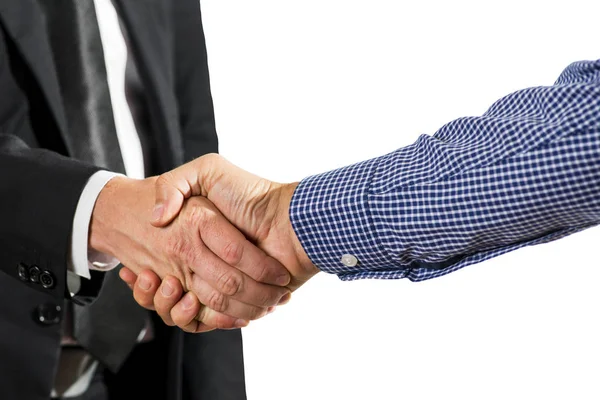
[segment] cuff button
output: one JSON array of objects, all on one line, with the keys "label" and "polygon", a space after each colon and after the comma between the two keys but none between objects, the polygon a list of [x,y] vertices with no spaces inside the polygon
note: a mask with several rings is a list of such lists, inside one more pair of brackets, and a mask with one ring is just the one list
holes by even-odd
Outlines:
[{"label": "cuff button", "polygon": [[49,289],[53,288],[55,284],[55,280],[51,272],[46,270],[40,274],[39,279],[40,282],[43,288],[48,289]]},{"label": "cuff button", "polygon": [[61,306],[56,304],[50,303],[44,303],[46,304],[41,304],[35,309],[34,314],[34,320],[41,325],[46,326],[55,325],[61,322],[62,318],[62,310]]},{"label": "cuff button", "polygon": [[28,268],[24,263],[19,263],[17,269],[18,274],[19,278],[21,281],[28,282],[30,279]]},{"label": "cuff button", "polygon": [[38,266],[37,268],[35,265],[30,268],[29,269],[29,280],[33,283],[39,283],[39,279],[41,271]]},{"label": "cuff button", "polygon": [[348,254],[344,254],[341,258],[341,260],[340,260],[342,264],[348,267],[353,267],[357,265],[358,264],[358,260],[355,256]]}]

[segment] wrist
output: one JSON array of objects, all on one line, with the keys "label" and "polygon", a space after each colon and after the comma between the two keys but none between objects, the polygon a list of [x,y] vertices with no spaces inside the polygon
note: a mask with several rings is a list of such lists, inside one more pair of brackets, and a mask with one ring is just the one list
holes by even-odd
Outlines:
[{"label": "wrist", "polygon": [[[119,258],[117,244],[120,239],[129,228],[136,225],[134,220],[140,219],[143,215],[149,215],[154,198],[154,182],[157,178],[149,178],[142,180],[133,179],[122,176],[118,176],[110,180],[101,191],[95,203],[90,224],[88,241],[90,249]],[[141,210],[147,214],[134,213],[134,210]]]},{"label": "wrist", "polygon": [[300,182],[293,182],[295,183],[286,184],[281,187],[278,210],[279,215],[279,219],[284,227],[284,230],[292,242],[294,254],[299,266],[304,273],[302,274],[308,279],[320,271],[311,261],[303,247],[294,230],[291,223],[289,210],[293,195]]}]

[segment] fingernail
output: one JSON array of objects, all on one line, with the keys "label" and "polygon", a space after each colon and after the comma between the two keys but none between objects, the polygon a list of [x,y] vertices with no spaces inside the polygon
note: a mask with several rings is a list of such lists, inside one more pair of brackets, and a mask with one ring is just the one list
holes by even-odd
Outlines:
[{"label": "fingernail", "polygon": [[291,293],[289,292],[280,298],[278,305],[282,305],[288,303],[291,297]]},{"label": "fingernail", "polygon": [[245,327],[250,323],[246,320],[242,319],[237,319],[234,324],[235,327],[237,328],[241,328]]},{"label": "fingernail", "polygon": [[172,295],[174,290],[173,289],[167,282],[164,282],[162,286],[161,291],[164,296],[168,297]]},{"label": "fingernail", "polygon": [[290,278],[288,274],[284,274],[279,276],[276,278],[276,284],[280,286],[284,286],[288,284],[290,280]]},{"label": "fingernail", "polygon": [[276,308],[275,306],[270,306],[272,307],[268,307],[267,311],[267,315],[272,313],[274,312]]},{"label": "fingernail", "polygon": [[185,310],[191,309],[195,302],[194,301],[193,294],[192,294],[188,292],[184,297],[182,300],[182,304],[184,309]]},{"label": "fingernail", "polygon": [[163,204],[156,204],[153,210],[153,212],[152,217],[153,221],[158,221],[161,219],[164,209],[164,208]]},{"label": "fingernail", "polygon": [[151,284],[150,280],[146,279],[145,277],[141,277],[139,283],[139,287],[143,290],[149,290],[150,288]]}]

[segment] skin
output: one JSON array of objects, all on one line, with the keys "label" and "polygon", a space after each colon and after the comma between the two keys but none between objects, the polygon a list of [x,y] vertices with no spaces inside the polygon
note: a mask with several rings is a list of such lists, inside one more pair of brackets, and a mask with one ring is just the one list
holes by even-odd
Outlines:
[{"label": "skin", "polygon": [[[128,273],[137,274],[145,270],[153,271],[157,279],[167,278],[160,293],[175,295],[185,292],[194,293],[182,298],[179,307],[186,311],[197,306],[198,298],[205,306],[197,312],[204,324],[199,328],[206,330],[216,328],[226,329],[246,326],[249,321],[263,316],[289,294],[290,277],[285,267],[253,244],[223,216],[211,202],[202,197],[194,197],[185,203],[178,214],[164,227],[153,226],[147,221],[154,204],[156,188],[163,180],[155,177],[142,180],[135,180],[123,177],[116,177],[111,180],[101,192],[96,202],[91,221],[89,243],[93,249],[115,257],[129,268],[121,274],[126,277]],[[140,287],[149,287],[141,280]],[[140,295],[134,291],[137,300]]]},{"label": "skin", "polygon": [[[282,184],[263,179],[237,167],[218,155],[208,154],[160,176],[155,183],[156,202],[152,216],[152,225],[168,229],[194,199],[203,198],[210,200],[223,216],[240,230],[247,239],[283,265],[289,272],[291,279],[287,286],[290,292],[294,291],[320,271],[311,262],[301,245],[292,227],[289,215],[290,202],[298,183]],[[168,325],[176,325],[187,331],[203,331],[205,301],[189,293],[184,295],[185,288],[176,276],[161,281],[160,277],[148,270],[138,274],[129,269],[123,269],[120,277],[132,287],[137,302],[143,307],[155,310]],[[161,289],[167,282],[175,291],[166,293]],[[289,294],[280,299],[279,305],[289,301]],[[274,311],[272,306],[266,309],[267,313]],[[230,310],[221,310],[225,315]]]}]

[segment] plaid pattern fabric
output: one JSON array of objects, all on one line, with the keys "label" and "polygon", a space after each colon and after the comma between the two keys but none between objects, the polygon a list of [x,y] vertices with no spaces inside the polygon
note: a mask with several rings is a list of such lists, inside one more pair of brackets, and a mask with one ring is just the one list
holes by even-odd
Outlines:
[{"label": "plaid pattern fabric", "polygon": [[[522,247],[552,241],[600,223],[600,60],[576,62],[566,68],[553,86],[530,88],[513,93],[499,100],[482,116],[460,118],[444,126],[432,136],[422,135],[414,144],[377,158],[304,179],[297,188],[290,207],[292,226],[312,262],[323,271],[337,274],[343,281],[367,278],[424,280],[437,277]],[[354,255],[359,261],[356,266],[346,266],[340,261],[343,254]]]}]

